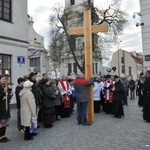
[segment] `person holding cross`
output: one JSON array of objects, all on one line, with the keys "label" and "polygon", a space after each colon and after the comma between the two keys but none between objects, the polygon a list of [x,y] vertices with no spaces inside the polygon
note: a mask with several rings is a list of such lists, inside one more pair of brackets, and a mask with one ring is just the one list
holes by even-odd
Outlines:
[{"label": "person holding cross", "polygon": [[7,81],[6,82],[5,76],[1,75],[0,76],[0,143],[5,143],[9,142],[9,140],[6,136],[5,134],[6,132],[7,124],[8,120],[10,117],[10,115],[9,102],[12,96],[11,91],[8,90],[8,87],[5,86]]},{"label": "person holding cross", "polygon": [[86,114],[87,116],[87,111],[89,96],[88,90],[88,86],[92,85],[94,82],[94,78],[92,78],[89,80],[87,80],[85,79],[83,74],[80,74],[80,76],[79,74],[74,82],[74,86],[76,94],[77,106],[77,123],[78,125],[83,124],[84,126],[88,126],[92,124],[88,122],[87,119]]}]

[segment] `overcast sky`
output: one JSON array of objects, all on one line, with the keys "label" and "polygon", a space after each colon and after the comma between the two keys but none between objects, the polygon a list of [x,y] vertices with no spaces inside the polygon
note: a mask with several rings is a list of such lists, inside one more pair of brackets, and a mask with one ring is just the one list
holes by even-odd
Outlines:
[{"label": "overcast sky", "polygon": [[[129,21],[129,25],[125,28],[124,33],[120,38],[120,45],[119,47],[127,51],[133,51],[142,52],[141,31],[141,27],[137,27],[135,26],[136,22],[140,22],[140,17],[138,16],[137,15],[135,19],[132,18],[132,16],[134,12],[138,12],[140,11],[139,0],[130,0],[122,0],[122,3],[121,8],[126,11],[129,15],[128,16]],[[66,0],[28,0],[28,13],[32,18],[33,16],[34,24],[34,28],[37,33],[43,36],[44,36],[45,44],[45,48],[47,49],[48,42],[49,36],[48,38],[49,26],[48,20],[51,13],[52,12],[51,9],[56,3],[62,3],[63,6],[65,1]],[[109,3],[111,0],[102,0],[94,0],[94,5],[97,6],[103,6],[106,4],[104,3]],[[118,45],[117,45],[111,50],[114,51],[118,49]]]}]

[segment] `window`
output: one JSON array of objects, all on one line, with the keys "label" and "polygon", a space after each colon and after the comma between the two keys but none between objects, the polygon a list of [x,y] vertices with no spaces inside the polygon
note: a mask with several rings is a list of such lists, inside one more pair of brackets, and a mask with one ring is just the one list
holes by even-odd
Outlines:
[{"label": "window", "polygon": [[34,67],[34,72],[40,72],[40,57],[35,57],[37,58],[30,58],[30,67]]},{"label": "window", "polygon": [[124,57],[121,58],[121,63],[124,63]]},{"label": "window", "polygon": [[0,74],[3,75],[7,74],[8,78],[8,82],[11,83],[11,55],[8,55],[0,54]]},{"label": "window", "polygon": [[69,63],[68,66],[68,77],[70,75],[71,71],[71,63]]},{"label": "window", "polygon": [[74,73],[78,74],[77,73],[77,67],[76,63],[73,63],[73,69]]},{"label": "window", "polygon": [[97,75],[98,71],[98,65],[99,64],[95,63],[95,72]]},{"label": "window", "polygon": [[75,0],[71,0],[71,5],[74,5],[75,4]]},{"label": "window", "polygon": [[0,19],[2,20],[9,21],[10,23],[11,19],[11,0],[0,0]]},{"label": "window", "polygon": [[150,55],[145,55],[145,61],[150,61]]},{"label": "window", "polygon": [[125,68],[123,64],[122,67],[122,73],[125,73]]}]

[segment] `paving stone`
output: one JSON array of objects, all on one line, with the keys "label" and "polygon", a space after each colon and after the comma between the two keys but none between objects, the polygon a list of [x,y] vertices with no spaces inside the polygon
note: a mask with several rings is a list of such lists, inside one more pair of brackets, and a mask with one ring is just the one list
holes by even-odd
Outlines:
[{"label": "paving stone", "polygon": [[100,114],[95,114],[95,121],[92,126],[87,126],[77,125],[76,116],[75,112],[70,118],[65,118],[58,122],[54,122],[54,127],[50,129],[46,129],[42,127],[38,129],[38,136],[36,136],[34,140],[30,141],[23,141],[23,135],[19,135],[17,132],[16,117],[17,113],[17,109],[13,108],[11,110],[11,118],[9,123],[10,125],[7,130],[7,135],[11,141],[5,144],[0,143],[0,150],[150,150],[150,124],[143,121],[142,116],[142,108],[137,106],[137,99],[135,100],[129,100],[129,106],[124,106],[125,116],[124,118],[118,119],[111,116],[113,115],[107,115],[103,112],[99,113]]}]

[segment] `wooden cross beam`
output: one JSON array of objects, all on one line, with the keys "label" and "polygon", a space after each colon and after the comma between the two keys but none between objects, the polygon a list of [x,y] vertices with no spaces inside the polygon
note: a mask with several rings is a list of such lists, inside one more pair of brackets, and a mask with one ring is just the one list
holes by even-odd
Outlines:
[{"label": "wooden cross beam", "polygon": [[[85,76],[88,80],[89,79],[93,76],[93,62],[92,45],[92,33],[104,32],[108,31],[108,26],[107,24],[95,25],[91,25],[91,10],[85,10],[84,13],[84,27],[69,28],[68,30],[68,34],[71,35],[79,35],[84,34],[84,40],[85,58]],[[93,122],[94,122],[94,115],[93,98],[93,88],[91,85],[89,88],[89,97],[88,108],[88,112],[87,117],[88,121]]]}]

